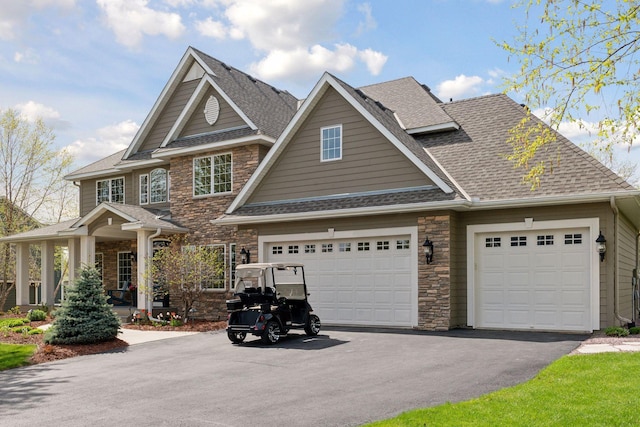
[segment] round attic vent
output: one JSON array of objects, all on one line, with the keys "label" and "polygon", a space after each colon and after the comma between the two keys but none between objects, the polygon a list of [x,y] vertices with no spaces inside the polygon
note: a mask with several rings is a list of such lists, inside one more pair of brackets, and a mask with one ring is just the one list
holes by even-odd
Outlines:
[{"label": "round attic vent", "polygon": [[205,106],[204,113],[206,121],[211,125],[215,124],[219,116],[220,108],[219,103],[216,97],[212,95],[207,101]]}]

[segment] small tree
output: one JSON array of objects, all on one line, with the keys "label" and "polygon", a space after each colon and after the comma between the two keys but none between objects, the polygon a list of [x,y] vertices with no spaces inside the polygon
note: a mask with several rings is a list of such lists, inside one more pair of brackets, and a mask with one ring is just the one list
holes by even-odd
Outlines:
[{"label": "small tree", "polygon": [[98,271],[93,267],[83,267],[80,271],[80,275],[77,281],[67,289],[66,297],[61,306],[56,312],[56,316],[51,327],[45,333],[44,342],[50,344],[86,344],[111,340],[116,338],[120,327],[120,322],[111,305],[107,303],[107,297],[104,292]]},{"label": "small tree", "polygon": [[[219,287],[220,282],[224,280],[225,265],[223,252],[213,246],[196,245],[190,244],[182,237],[174,237],[169,246],[157,251],[148,265],[145,277],[154,284],[155,289],[155,293],[160,292],[169,294],[172,301],[179,301],[181,306],[183,319],[188,320],[191,310],[199,301],[206,290]],[[154,290],[147,287],[146,293],[154,292]]]}]

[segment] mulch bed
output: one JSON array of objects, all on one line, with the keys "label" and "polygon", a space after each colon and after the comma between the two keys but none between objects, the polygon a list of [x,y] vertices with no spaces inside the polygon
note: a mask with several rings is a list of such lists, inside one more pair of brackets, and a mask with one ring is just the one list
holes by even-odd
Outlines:
[{"label": "mulch bed", "polygon": [[[118,338],[109,341],[91,344],[57,345],[44,344],[44,334],[30,335],[24,336],[20,333],[0,333],[0,343],[13,344],[36,344],[38,348],[30,360],[31,364],[36,364],[54,361],[79,356],[106,352],[116,350],[128,346],[128,343]],[[226,321],[220,321],[216,322],[201,320],[194,320],[185,325],[179,327],[165,326],[141,325],[136,325],[126,324],[121,327],[129,329],[163,331],[205,332],[218,330],[226,328]],[[46,321],[31,322],[30,327],[35,328],[52,322],[51,319]],[[0,316],[0,319],[13,318],[24,318],[26,314],[18,316],[5,314]]]}]

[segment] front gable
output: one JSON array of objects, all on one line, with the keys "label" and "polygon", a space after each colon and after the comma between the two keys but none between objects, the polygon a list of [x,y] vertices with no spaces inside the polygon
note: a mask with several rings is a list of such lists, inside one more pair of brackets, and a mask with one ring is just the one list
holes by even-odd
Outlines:
[{"label": "front gable", "polygon": [[191,115],[186,121],[183,128],[180,132],[178,138],[182,138],[231,129],[235,129],[248,126],[245,120],[237,113],[220,93],[210,86],[204,92]]},{"label": "front gable", "polygon": [[[433,181],[426,176],[383,135],[334,89],[330,87],[322,94],[314,108],[301,124],[291,139],[287,150],[283,152],[262,180],[247,203],[253,203],[319,197],[342,194],[385,191],[415,187],[434,186]],[[341,127],[342,147],[341,159],[332,161],[321,161],[321,129],[336,126]]]}]

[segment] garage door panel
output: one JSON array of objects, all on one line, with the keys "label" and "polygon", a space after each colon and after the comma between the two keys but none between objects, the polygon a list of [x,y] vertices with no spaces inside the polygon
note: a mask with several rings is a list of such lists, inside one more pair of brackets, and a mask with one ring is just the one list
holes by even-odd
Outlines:
[{"label": "garage door panel", "polygon": [[[411,262],[411,252],[417,250],[409,236],[400,236],[395,237],[347,239],[340,239],[320,241],[274,243],[273,246],[282,246],[284,254],[273,254],[271,250],[267,251],[267,261],[288,261],[304,263],[310,294],[310,303],[324,324],[354,324],[392,326],[412,326],[417,306],[412,289],[417,286],[412,269],[416,268]],[[288,253],[288,247],[299,247],[298,253]]]},{"label": "garage door panel", "polygon": [[[588,228],[576,228],[563,230],[534,230],[477,234],[475,243],[476,253],[475,297],[476,311],[475,325],[479,327],[497,328],[590,331],[591,291],[591,275],[589,245],[582,243],[590,241]],[[502,243],[496,247],[495,242]]]}]

